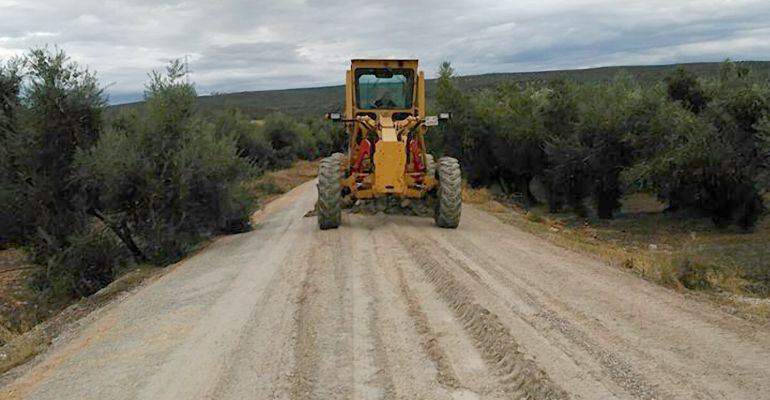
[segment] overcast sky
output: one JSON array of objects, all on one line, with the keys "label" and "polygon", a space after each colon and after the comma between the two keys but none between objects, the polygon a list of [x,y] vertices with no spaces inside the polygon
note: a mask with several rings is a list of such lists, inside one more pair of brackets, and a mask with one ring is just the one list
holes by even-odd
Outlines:
[{"label": "overcast sky", "polygon": [[189,56],[191,75],[200,93],[289,88],[341,84],[350,58],[419,58],[428,76],[434,76],[438,62],[450,59],[460,75],[483,73],[703,61],[770,59],[770,0],[711,0],[689,1],[665,0],[546,0],[532,1],[480,0],[404,1],[262,0],[116,1],[68,0],[0,0],[0,60],[47,43],[61,47],[76,61],[98,72],[114,103],[140,97],[148,70],[162,68],[169,59]]}]

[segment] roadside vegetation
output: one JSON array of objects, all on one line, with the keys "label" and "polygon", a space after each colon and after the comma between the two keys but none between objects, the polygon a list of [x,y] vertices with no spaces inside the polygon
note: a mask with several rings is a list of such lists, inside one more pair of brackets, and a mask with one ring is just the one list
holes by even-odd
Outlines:
[{"label": "roadside vegetation", "polygon": [[562,236],[568,230],[577,241],[590,242],[593,251],[608,253],[612,247],[623,253],[613,257],[622,265],[642,271],[644,275],[670,286],[743,293],[764,297],[770,296],[770,230],[766,214],[770,171],[770,86],[766,79],[740,63],[723,62],[718,79],[703,79],[683,69],[676,69],[656,85],[643,85],[623,73],[604,83],[578,83],[556,78],[543,87],[501,85],[494,89],[464,92],[455,85],[451,65],[445,62],[440,71],[436,109],[453,112],[453,120],[432,138],[433,152],[450,154],[461,159],[468,182],[474,188],[489,188],[498,198],[521,207],[528,223],[547,223]]},{"label": "roadside vegetation", "polygon": [[[107,99],[95,74],[69,60],[62,51],[45,48],[31,50],[25,57],[0,62],[0,245],[15,261],[0,272],[0,277],[12,276],[25,281],[23,289],[14,283],[18,296],[10,295],[0,322],[7,336],[25,331],[78,298],[91,295],[130,270],[173,263],[217,234],[241,232],[250,229],[250,217],[267,195],[286,190],[280,179],[264,182],[269,171],[291,167],[297,159],[314,159],[342,145],[340,128],[319,120],[306,123],[275,113],[255,122],[236,110],[224,109],[204,112],[198,108],[195,87],[184,79],[182,64],[174,60],[165,70],[149,73],[144,106],[107,113]],[[13,312],[14,307],[25,311]]]}]

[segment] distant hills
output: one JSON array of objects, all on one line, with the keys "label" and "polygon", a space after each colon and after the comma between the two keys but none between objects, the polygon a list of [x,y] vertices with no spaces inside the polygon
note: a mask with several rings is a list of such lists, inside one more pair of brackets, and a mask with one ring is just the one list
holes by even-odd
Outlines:
[{"label": "distant hills", "polygon": [[[344,86],[323,87],[279,90],[253,91],[201,96],[197,99],[204,110],[212,110],[228,108],[238,108],[254,119],[260,119],[271,112],[281,112],[300,118],[320,118],[326,112],[342,110],[344,103]],[[640,82],[647,84],[653,84],[661,81],[668,74],[679,66],[691,71],[705,79],[713,79],[718,77],[720,63],[698,63],[646,66],[623,66],[570,70],[511,73],[496,73],[456,77],[456,84],[462,89],[471,91],[495,87],[502,83],[518,84],[531,83],[537,85],[559,78],[583,83],[612,81],[619,73],[628,74]],[[770,77],[770,61],[746,61],[739,64],[749,67],[765,79]],[[429,106],[435,91],[435,80],[427,80],[426,89]],[[140,102],[112,106],[112,111],[141,106]],[[344,71],[340,71],[340,75],[344,78]]]}]

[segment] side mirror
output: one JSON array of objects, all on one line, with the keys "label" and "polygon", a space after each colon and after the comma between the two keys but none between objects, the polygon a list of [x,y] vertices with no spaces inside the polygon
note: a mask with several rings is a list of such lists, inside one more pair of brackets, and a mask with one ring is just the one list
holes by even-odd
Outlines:
[{"label": "side mirror", "polygon": [[325,119],[333,121],[339,121],[343,118],[342,117],[340,113],[329,113],[325,114]]},{"label": "side mirror", "polygon": [[452,117],[451,113],[446,112],[444,113],[440,113],[438,117],[439,120],[446,121],[452,119]]}]

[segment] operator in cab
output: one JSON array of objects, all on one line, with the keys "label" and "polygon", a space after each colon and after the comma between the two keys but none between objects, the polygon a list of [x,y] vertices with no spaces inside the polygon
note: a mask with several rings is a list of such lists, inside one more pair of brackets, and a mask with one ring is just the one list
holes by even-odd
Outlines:
[{"label": "operator in cab", "polygon": [[386,90],[387,89],[382,89],[379,94],[378,99],[374,103],[375,107],[379,109],[389,109],[396,108],[396,103],[392,99],[390,91]]}]

